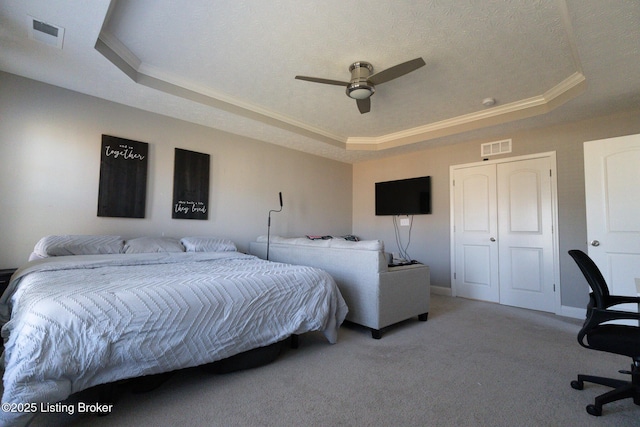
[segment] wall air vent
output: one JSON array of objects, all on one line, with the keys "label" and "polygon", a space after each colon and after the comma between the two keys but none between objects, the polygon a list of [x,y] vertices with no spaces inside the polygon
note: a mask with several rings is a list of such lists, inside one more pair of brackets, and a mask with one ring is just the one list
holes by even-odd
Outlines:
[{"label": "wall air vent", "polygon": [[485,157],[493,155],[508,153],[512,152],[512,142],[511,138],[506,140],[498,141],[495,142],[485,143],[481,145],[481,157]]},{"label": "wall air vent", "polygon": [[42,21],[28,15],[27,20],[29,38],[46,44],[50,46],[62,49],[64,34],[64,28],[48,23]]}]

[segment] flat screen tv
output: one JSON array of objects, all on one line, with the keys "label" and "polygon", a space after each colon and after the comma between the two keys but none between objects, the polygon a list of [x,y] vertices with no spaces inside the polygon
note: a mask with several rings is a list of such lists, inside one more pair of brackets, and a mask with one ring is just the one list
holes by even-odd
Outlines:
[{"label": "flat screen tv", "polygon": [[375,215],[408,215],[431,214],[431,181],[430,176],[382,182],[375,183]]}]

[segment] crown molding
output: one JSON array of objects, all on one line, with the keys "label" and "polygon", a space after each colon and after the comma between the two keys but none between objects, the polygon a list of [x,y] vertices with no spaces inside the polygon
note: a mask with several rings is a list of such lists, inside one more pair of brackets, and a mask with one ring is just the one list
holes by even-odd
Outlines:
[{"label": "crown molding", "polygon": [[576,72],[543,94],[486,110],[455,117],[437,122],[377,137],[348,137],[346,146],[348,150],[383,150],[469,131],[530,117],[546,113],[583,93],[586,88],[586,78],[582,73]]},{"label": "crown molding", "polygon": [[251,119],[344,149],[346,148],[346,139],[280,114],[238,100],[223,94],[216,93],[208,89],[166,74],[143,63],[120,41],[114,35],[102,30],[95,45],[95,49],[135,82],[141,85],[192,101]]}]

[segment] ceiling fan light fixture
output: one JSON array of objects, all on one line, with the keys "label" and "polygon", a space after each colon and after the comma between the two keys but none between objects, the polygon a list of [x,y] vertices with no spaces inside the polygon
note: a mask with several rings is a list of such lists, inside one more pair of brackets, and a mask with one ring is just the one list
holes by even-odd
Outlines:
[{"label": "ceiling fan light fixture", "polygon": [[357,107],[361,114],[368,113],[371,107],[371,102],[369,98],[375,93],[375,85],[381,84],[402,76],[426,65],[422,58],[415,58],[415,59],[393,66],[373,75],[373,67],[370,63],[363,61],[354,62],[349,68],[351,75],[349,83],[336,80],[296,75],[296,79],[319,83],[342,86],[346,84],[346,94],[351,98],[356,100]]},{"label": "ceiling fan light fixture", "polygon": [[363,83],[356,83],[351,84],[347,87],[346,92],[349,97],[353,99],[365,99],[370,97],[375,92],[375,88],[373,86]]},{"label": "ceiling fan light fixture", "polygon": [[346,89],[346,93],[351,99],[361,100],[369,98],[375,91],[374,85],[368,82],[368,78],[373,71],[373,66],[369,63],[364,61],[360,61],[352,64],[349,68],[351,75],[351,81]]}]

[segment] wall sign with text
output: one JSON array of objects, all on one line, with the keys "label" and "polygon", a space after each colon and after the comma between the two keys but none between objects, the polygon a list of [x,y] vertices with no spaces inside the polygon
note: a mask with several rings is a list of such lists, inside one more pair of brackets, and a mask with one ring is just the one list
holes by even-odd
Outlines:
[{"label": "wall sign with text", "polygon": [[173,204],[172,219],[195,219],[206,220],[208,218],[210,155],[181,149],[175,148],[174,173]]},{"label": "wall sign with text", "polygon": [[114,217],[145,218],[145,210],[147,179],[148,147],[147,143],[130,140],[102,134],[102,145],[98,199],[98,217]]}]

